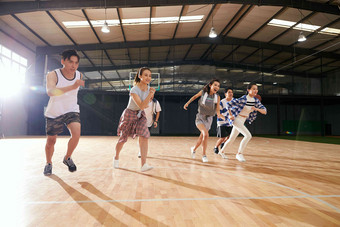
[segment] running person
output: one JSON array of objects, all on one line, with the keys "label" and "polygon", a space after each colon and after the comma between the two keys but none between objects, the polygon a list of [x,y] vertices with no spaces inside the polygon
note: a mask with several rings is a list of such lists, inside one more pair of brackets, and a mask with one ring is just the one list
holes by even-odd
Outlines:
[{"label": "running person", "polygon": [[219,153],[219,149],[218,148],[221,144],[221,150],[227,139],[228,139],[231,132],[232,126],[229,122],[228,120],[229,114],[229,112],[226,107],[227,106],[227,102],[231,101],[233,98],[233,89],[229,88],[227,88],[225,92],[225,98],[220,101],[220,113],[226,118],[224,119],[218,118],[217,121],[217,137],[219,137],[219,138],[216,143],[214,149],[215,154],[220,154],[223,158],[227,159],[227,156],[223,153]]},{"label": "running person", "polygon": [[236,159],[241,162],[245,162],[246,161],[243,155],[244,150],[248,143],[252,137],[251,133],[249,131],[244,124],[247,119],[250,125],[257,117],[257,112],[266,115],[267,111],[265,107],[261,104],[260,100],[255,97],[257,95],[258,89],[256,83],[250,83],[247,87],[247,94],[237,99],[235,99],[227,103],[227,108],[229,112],[229,118],[233,126],[231,134],[229,138],[223,147],[220,152],[223,153],[224,150],[230,148],[231,145],[235,140],[240,132],[244,137],[241,142],[238,151],[236,155]]},{"label": "running person", "polygon": [[79,141],[81,130],[79,105],[77,103],[77,98],[79,86],[84,86],[84,81],[82,81],[82,74],[77,69],[79,65],[79,56],[75,50],[67,50],[62,53],[61,65],[62,64],[63,68],[47,73],[46,87],[47,93],[50,98],[45,112],[47,140],[45,148],[46,160],[46,165],[44,169],[44,175],[48,176],[52,174],[52,158],[54,151],[54,146],[56,142],[57,135],[63,132],[63,125],[66,125],[70,133],[71,137],[68,143],[67,152],[63,159],[63,163],[68,166],[69,171],[73,172],[77,170],[76,166],[71,158],[71,156]]},{"label": "running person", "polygon": [[150,130],[152,127],[157,128],[158,126],[158,122],[161,110],[162,110],[160,104],[157,99],[153,98],[155,97],[153,95],[150,99],[150,101],[147,108],[144,109],[146,115],[147,121],[147,125]]},{"label": "running person", "polygon": [[149,170],[153,168],[146,163],[146,159],[148,150],[148,138],[150,137],[150,133],[148,129],[146,116],[145,115],[144,109],[147,108],[151,97],[156,93],[154,88],[148,86],[151,80],[151,69],[143,67],[139,69],[135,77],[134,82],[134,86],[130,92],[130,96],[128,104],[126,108],[123,112],[120,119],[119,124],[117,131],[119,138],[115,148],[116,153],[113,159],[113,164],[114,168],[119,168],[119,155],[123,147],[129,136],[133,138],[139,135],[139,144],[141,156],[141,172]]},{"label": "running person", "polygon": [[213,119],[213,117],[216,113],[218,117],[224,119],[224,117],[220,113],[220,98],[217,94],[220,87],[220,82],[216,79],[212,79],[208,84],[204,86],[203,90],[200,91],[196,94],[184,105],[184,109],[187,110],[188,105],[192,102],[199,97],[201,97],[198,102],[198,114],[197,112],[195,123],[200,132],[200,135],[195,146],[191,148],[191,154],[192,158],[195,158],[196,149],[202,144],[203,152],[202,162],[208,162],[208,159],[206,155],[207,144],[209,136],[209,132]]},{"label": "running person", "polygon": [[[161,110],[161,107],[157,99],[153,98],[155,97],[153,95],[150,99],[150,101],[147,108],[144,109],[147,121],[147,125],[150,132],[151,132],[152,125],[156,129],[158,126],[158,122]],[[138,158],[141,158],[141,154],[139,150],[138,154]]]}]

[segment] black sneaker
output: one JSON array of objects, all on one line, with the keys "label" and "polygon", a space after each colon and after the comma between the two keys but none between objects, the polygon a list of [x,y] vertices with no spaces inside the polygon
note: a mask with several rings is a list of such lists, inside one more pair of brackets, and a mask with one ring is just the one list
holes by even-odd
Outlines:
[{"label": "black sneaker", "polygon": [[220,146],[221,150],[222,149],[225,143],[222,143]]},{"label": "black sneaker", "polygon": [[46,163],[43,174],[46,176],[50,176],[52,173],[52,165],[53,164],[49,163],[47,165]]},{"label": "black sneaker", "polygon": [[76,171],[77,170],[76,166],[71,158],[68,158],[67,161],[64,157],[63,163],[68,166],[69,171],[72,172]]},{"label": "black sneaker", "polygon": [[219,153],[219,151],[218,147],[214,147],[214,153],[217,154]]}]

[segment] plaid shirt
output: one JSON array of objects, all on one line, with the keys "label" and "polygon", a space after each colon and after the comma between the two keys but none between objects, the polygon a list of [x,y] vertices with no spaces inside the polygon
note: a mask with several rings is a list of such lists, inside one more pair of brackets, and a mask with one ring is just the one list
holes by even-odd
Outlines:
[{"label": "plaid shirt", "polygon": [[[231,123],[230,125],[229,118],[229,112],[227,108],[227,105],[225,105],[229,102],[225,100],[227,99],[222,99],[220,102],[220,114],[224,116],[225,118],[225,120],[221,119],[222,118],[217,118],[217,125],[220,126],[226,126],[231,127],[232,125]],[[233,97],[232,100],[234,99]]]},{"label": "plaid shirt", "polygon": [[119,138],[119,142],[126,142],[129,136],[133,138],[137,136],[141,136],[146,138],[150,138],[150,133],[147,126],[147,121],[144,110],[140,112],[142,116],[138,117],[138,115],[139,111],[134,111],[127,108],[123,111],[123,112],[120,119],[117,131],[117,135],[121,138]]},{"label": "plaid shirt", "polygon": [[[242,110],[247,102],[247,95],[243,95],[243,96],[237,99],[234,99],[227,103],[227,107],[228,111],[230,108],[232,115],[236,118]],[[252,111],[249,115],[247,119],[248,123],[250,124],[256,119],[257,115],[257,111]],[[262,109],[266,109],[256,97],[254,97],[255,101],[255,108]],[[233,121],[229,119],[229,124],[233,125]]]}]

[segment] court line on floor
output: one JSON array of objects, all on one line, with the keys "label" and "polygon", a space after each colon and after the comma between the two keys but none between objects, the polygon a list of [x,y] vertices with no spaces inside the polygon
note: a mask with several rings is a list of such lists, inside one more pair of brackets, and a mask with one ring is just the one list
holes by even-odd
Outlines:
[{"label": "court line on floor", "polygon": [[[323,196],[314,196],[299,190],[277,183],[265,180],[250,176],[246,176],[232,173],[220,172],[219,171],[220,174],[231,175],[254,180],[278,186],[278,187],[285,188],[292,191],[302,194],[301,196],[294,196],[297,198],[312,198],[318,201],[335,210],[339,213],[340,213],[340,209],[337,207],[325,201],[318,198]],[[201,199],[204,200],[208,200],[225,199],[240,198],[244,199],[259,198],[257,199],[264,198],[281,198],[279,197],[286,198],[295,198],[293,197],[277,196],[275,197],[231,197],[205,198]],[[175,170],[173,169],[180,170],[192,170],[194,169],[185,168],[161,167],[159,167],[155,166],[155,169],[170,169]],[[124,202],[143,201],[164,201],[161,199],[155,200],[127,200]],[[195,170],[206,172],[211,172],[216,173],[214,172],[216,171],[199,168],[195,168],[194,170]],[[163,200],[166,201],[185,200],[187,199],[174,198],[176,199]],[[112,169],[112,167],[110,168],[97,168],[100,169]],[[81,202],[79,201],[69,201],[76,203]],[[340,195],[335,195],[332,197],[340,197]],[[187,200],[195,200],[195,198],[190,198]],[[37,201],[37,203],[41,202],[43,205],[44,201]],[[28,204],[35,203],[34,201],[32,202],[27,202]],[[117,201],[121,201],[119,200],[112,200],[112,202]],[[58,201],[52,201],[52,203],[54,202],[58,203]],[[133,168],[127,168],[130,169],[136,169],[135,167]],[[96,200],[97,202],[102,201],[100,200]],[[63,204],[63,201],[59,202]],[[95,202],[93,201],[87,201],[90,202]],[[146,176],[149,174],[145,174]],[[68,203],[67,200],[66,203]]]},{"label": "court line on floor", "polygon": [[287,199],[294,198],[292,199],[301,198],[318,198],[320,197],[325,198],[323,197],[330,198],[339,197],[340,199],[340,195],[320,195],[308,196],[304,196],[300,195],[302,196],[275,196],[253,197],[225,197],[203,198],[175,198],[153,199],[133,199],[111,200],[95,200],[65,201],[35,201],[25,202],[25,204],[33,205],[38,204],[64,204],[85,203],[98,203],[131,202],[152,202],[173,201],[203,201],[224,200],[249,200],[270,199]]}]

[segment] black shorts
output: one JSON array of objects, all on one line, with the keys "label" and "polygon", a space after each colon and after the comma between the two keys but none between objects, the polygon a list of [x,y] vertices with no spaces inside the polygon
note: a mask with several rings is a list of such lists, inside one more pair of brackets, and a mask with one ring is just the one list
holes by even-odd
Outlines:
[{"label": "black shorts", "polygon": [[230,135],[232,128],[233,127],[223,126],[217,126],[217,137],[222,138],[224,138]]},{"label": "black shorts", "polygon": [[80,123],[80,114],[76,112],[71,112],[62,115],[56,118],[51,118],[45,117],[46,121],[46,134],[50,136],[58,135],[59,134],[63,132],[63,125],[67,125],[73,122],[77,122]]}]

